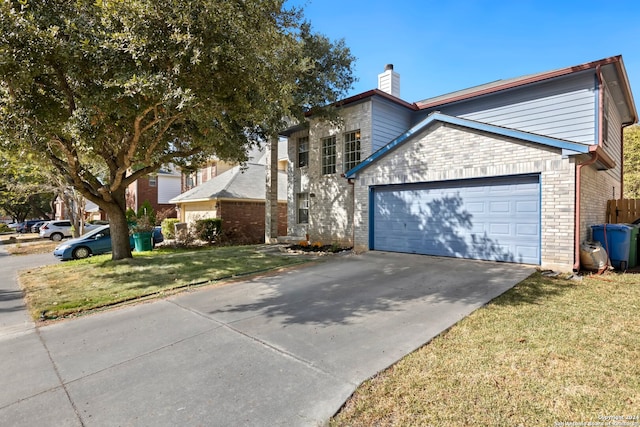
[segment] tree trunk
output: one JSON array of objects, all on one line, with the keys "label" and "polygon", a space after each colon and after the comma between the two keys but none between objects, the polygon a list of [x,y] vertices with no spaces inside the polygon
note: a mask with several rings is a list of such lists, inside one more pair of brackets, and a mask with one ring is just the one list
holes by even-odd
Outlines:
[{"label": "tree trunk", "polygon": [[105,202],[100,206],[107,214],[109,219],[112,250],[112,260],[116,260],[132,258],[132,253],[130,244],[129,231],[126,216],[126,210],[124,190],[119,195],[111,194],[118,199],[111,202]]}]

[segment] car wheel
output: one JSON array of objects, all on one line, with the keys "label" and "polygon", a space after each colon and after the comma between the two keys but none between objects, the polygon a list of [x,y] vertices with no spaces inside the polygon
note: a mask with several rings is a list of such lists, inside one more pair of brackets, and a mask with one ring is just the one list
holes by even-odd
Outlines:
[{"label": "car wheel", "polygon": [[61,241],[63,237],[64,236],[60,233],[53,233],[50,237],[51,240],[56,241]]},{"label": "car wheel", "polygon": [[90,249],[86,247],[81,246],[74,249],[72,254],[74,259],[83,259],[88,257],[92,254],[91,253]]}]

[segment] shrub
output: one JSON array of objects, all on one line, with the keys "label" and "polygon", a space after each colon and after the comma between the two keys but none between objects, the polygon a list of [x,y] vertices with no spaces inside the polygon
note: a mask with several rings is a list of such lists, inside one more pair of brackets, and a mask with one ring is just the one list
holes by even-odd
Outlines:
[{"label": "shrub", "polygon": [[166,218],[162,221],[161,225],[163,236],[168,239],[174,239],[175,237],[175,224],[181,221],[177,218]]},{"label": "shrub", "polygon": [[145,200],[138,209],[137,216],[138,219],[147,218],[149,223],[155,226],[156,224],[156,214],[151,204],[148,200]]},{"label": "shrub", "polygon": [[210,218],[208,219],[201,219],[196,221],[195,226],[195,233],[197,237],[201,240],[211,243],[214,241],[221,231],[222,227],[222,219],[218,218]]},{"label": "shrub", "polygon": [[0,232],[9,232],[13,231],[8,225],[4,223],[0,223]]}]

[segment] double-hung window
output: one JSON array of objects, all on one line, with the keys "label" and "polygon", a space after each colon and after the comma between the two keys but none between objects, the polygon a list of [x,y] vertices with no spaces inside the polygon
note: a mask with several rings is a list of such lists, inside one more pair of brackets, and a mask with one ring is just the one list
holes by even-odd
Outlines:
[{"label": "double-hung window", "polygon": [[335,135],[330,137],[324,138],[322,140],[322,175],[330,174],[334,174],[336,171],[336,139]]},{"label": "double-hung window", "polygon": [[303,167],[308,165],[309,157],[309,138],[310,137],[307,136],[298,138],[297,142],[298,156],[297,167]]},{"label": "double-hung window", "polygon": [[344,133],[344,170],[345,172],[351,169],[359,164],[361,160],[361,151],[360,130]]},{"label": "double-hung window", "polygon": [[308,224],[309,206],[309,193],[305,192],[297,193],[297,198],[298,224]]}]

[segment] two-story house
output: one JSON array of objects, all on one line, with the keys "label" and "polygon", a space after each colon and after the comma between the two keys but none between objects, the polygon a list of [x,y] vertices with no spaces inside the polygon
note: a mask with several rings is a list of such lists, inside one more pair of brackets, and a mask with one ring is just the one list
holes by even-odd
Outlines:
[{"label": "two-story house", "polygon": [[495,82],[412,103],[399,99],[399,75],[389,65],[379,77],[379,88],[340,101],[341,125],[335,125],[309,117],[308,122],[281,132],[289,138],[288,205],[288,236],[352,245],[357,251],[377,250],[524,263],[565,270],[579,270],[579,244],[589,237],[590,225],[605,222],[606,200],[622,196],[622,128],[637,121],[637,114],[622,58],[618,56],[579,65]]}]

